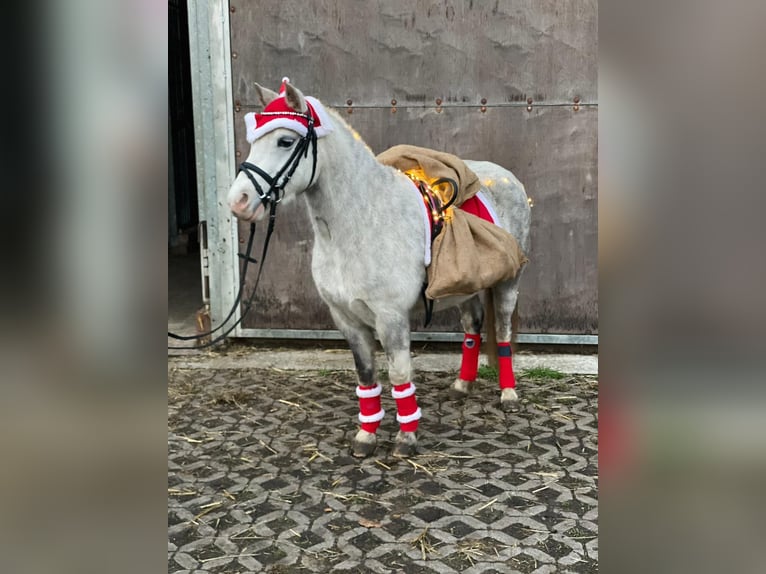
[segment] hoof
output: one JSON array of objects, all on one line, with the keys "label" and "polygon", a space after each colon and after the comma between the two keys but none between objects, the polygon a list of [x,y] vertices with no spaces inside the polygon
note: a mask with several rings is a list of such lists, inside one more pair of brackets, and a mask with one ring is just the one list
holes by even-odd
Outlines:
[{"label": "hoof", "polygon": [[460,400],[466,398],[470,394],[471,388],[472,383],[458,378],[454,381],[449,390],[449,398],[453,400]]},{"label": "hoof", "polygon": [[503,410],[508,411],[519,411],[519,402],[517,394],[513,388],[505,388],[507,389],[502,389],[501,394],[500,403]]},{"label": "hoof", "polygon": [[404,432],[400,431],[397,435],[392,455],[396,457],[401,457],[405,458],[413,456],[416,452],[417,448],[417,440],[415,432]]},{"label": "hoof", "polygon": [[363,458],[368,456],[373,453],[377,445],[377,436],[374,434],[360,429],[352,441],[352,453],[354,457]]}]

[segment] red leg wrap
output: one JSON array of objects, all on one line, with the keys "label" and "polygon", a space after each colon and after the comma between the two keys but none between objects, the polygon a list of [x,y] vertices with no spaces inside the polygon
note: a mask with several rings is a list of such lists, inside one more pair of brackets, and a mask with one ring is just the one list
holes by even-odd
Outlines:
[{"label": "red leg wrap", "polygon": [[512,357],[510,343],[498,343],[499,384],[501,389],[510,388],[515,388],[516,384],[512,363]]},{"label": "red leg wrap", "polygon": [[479,333],[475,335],[465,333],[462,348],[462,358],[459,378],[468,382],[472,382],[476,380],[479,360],[481,336]]},{"label": "red leg wrap", "polygon": [[376,432],[385,413],[381,407],[381,401],[380,397],[382,389],[379,383],[373,387],[366,387],[358,386],[356,391],[359,398],[359,402],[360,410],[359,419],[361,423],[361,429],[371,433]]},{"label": "red leg wrap", "polygon": [[415,394],[415,385],[409,381],[405,383],[393,386],[392,395],[396,401],[397,409],[397,419],[400,425],[400,430],[404,432],[415,432],[418,427],[418,423],[421,416],[421,412],[417,405]]}]

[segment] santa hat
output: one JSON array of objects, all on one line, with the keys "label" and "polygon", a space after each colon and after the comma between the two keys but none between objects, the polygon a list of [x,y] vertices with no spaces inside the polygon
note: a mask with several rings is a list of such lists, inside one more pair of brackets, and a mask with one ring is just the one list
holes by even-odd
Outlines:
[{"label": "santa hat", "polygon": [[[249,113],[245,115],[247,141],[252,144],[255,140],[267,133],[279,128],[289,128],[303,137],[308,133],[308,119],[307,114],[297,112],[288,105],[285,96],[286,85],[290,79],[284,76],[278,97],[267,105],[265,107],[262,113]],[[305,98],[308,111],[314,121],[314,128],[317,138],[322,137],[333,131],[333,126],[328,113],[320,102],[311,96]]]}]

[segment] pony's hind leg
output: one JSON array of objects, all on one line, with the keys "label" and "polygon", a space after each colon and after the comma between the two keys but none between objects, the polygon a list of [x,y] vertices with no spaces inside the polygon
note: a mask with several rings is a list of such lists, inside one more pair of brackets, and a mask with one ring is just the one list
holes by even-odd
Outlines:
[{"label": "pony's hind leg", "polygon": [[358,385],[356,389],[360,410],[359,414],[360,428],[352,441],[352,454],[357,457],[364,457],[370,455],[375,449],[377,445],[377,437],[376,432],[385,413],[381,406],[381,386],[375,379],[375,361],[374,357],[375,341],[372,329],[363,324],[354,321],[340,310],[331,308],[331,313],[337,326],[348,342],[353,356],[358,380]]},{"label": "pony's hind leg", "polygon": [[464,340],[462,346],[462,356],[460,372],[450,389],[449,394],[452,399],[460,399],[465,397],[469,394],[472,385],[477,377],[481,338],[481,331],[484,312],[480,297],[476,295],[459,306],[461,314],[461,324],[464,331]]},{"label": "pony's hind leg", "polygon": [[503,282],[493,287],[493,293],[495,304],[495,330],[497,341],[498,365],[498,375],[501,392],[501,406],[507,409],[517,406],[518,396],[515,389],[516,385],[515,376],[513,370],[511,345],[513,325],[513,315],[518,299],[519,274],[510,281]]},{"label": "pony's hind leg", "polygon": [[409,321],[407,316],[378,317],[376,324],[377,332],[387,356],[389,377],[392,387],[392,395],[396,402],[397,410],[397,420],[400,426],[400,430],[395,439],[393,456],[406,457],[414,454],[417,446],[416,432],[421,414],[415,395],[415,386],[412,382]]}]

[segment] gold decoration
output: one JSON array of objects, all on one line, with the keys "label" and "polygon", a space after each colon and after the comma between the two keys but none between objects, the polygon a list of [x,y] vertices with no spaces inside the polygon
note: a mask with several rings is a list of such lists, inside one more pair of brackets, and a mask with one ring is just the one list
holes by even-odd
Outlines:
[{"label": "gold decoration", "polygon": [[417,183],[424,182],[429,192],[433,194],[439,199],[442,204],[446,204],[451,200],[453,191],[451,186],[447,183],[442,183],[438,185],[432,185],[439,178],[429,178],[421,168],[414,168],[404,172],[411,180]]}]

